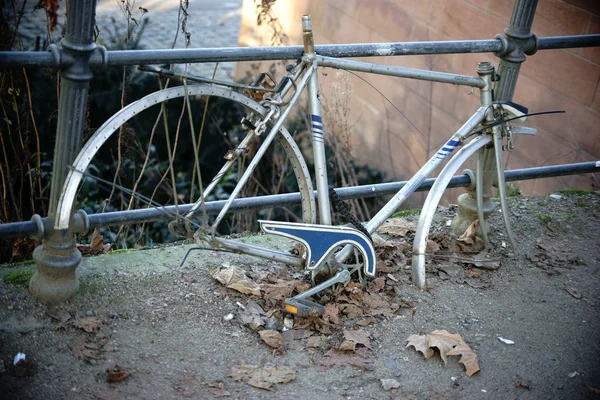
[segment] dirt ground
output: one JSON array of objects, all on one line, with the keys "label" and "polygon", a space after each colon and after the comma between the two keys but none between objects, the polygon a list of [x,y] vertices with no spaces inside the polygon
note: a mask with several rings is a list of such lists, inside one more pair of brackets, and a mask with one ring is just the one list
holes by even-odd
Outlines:
[{"label": "dirt ground", "polygon": [[[333,291],[320,300],[328,305],[326,317],[289,319],[279,310],[281,293],[300,289],[302,273],[272,262],[227,253],[195,252],[182,267],[178,266],[190,245],[171,246],[85,258],[78,270],[82,285],[78,295],[65,305],[47,307],[34,301],[23,286],[0,282],[0,397],[8,399],[126,399],[210,398],[414,399],[600,399],[600,194],[563,193],[555,198],[511,198],[510,207],[518,248],[515,255],[507,245],[499,212],[493,213],[491,237],[495,249],[486,256],[474,252],[468,238],[459,242],[450,235],[447,221],[456,213],[454,208],[439,210],[431,234],[433,255],[428,261],[428,290],[422,292],[410,283],[410,254],[411,230],[380,235],[379,277],[361,290],[356,283]],[[449,356],[446,367],[437,353],[427,360],[413,346],[406,347],[409,335],[424,335],[437,329],[460,335],[477,355],[480,371],[468,377],[459,356]],[[238,266],[261,288],[253,295],[226,288],[211,276],[212,271]],[[249,236],[240,240],[288,247],[288,243],[265,236]],[[14,356],[21,351],[29,358],[14,367]],[[3,276],[16,268],[26,269],[32,266],[2,267]],[[415,215],[406,217],[409,222],[418,219]]]}]

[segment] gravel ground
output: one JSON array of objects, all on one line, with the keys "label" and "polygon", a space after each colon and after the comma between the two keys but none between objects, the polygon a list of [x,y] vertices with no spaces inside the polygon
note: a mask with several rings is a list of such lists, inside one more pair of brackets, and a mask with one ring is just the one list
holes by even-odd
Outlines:
[{"label": "gravel ground", "polygon": [[[431,233],[433,256],[428,260],[427,291],[420,291],[410,283],[410,252],[411,230],[402,237],[381,236],[397,244],[381,254],[379,278],[361,291],[355,283],[332,292],[320,300],[339,312],[323,318],[293,319],[293,329],[282,333],[283,341],[270,348],[248,322],[248,310],[261,306],[266,315],[259,316],[257,331],[282,331],[288,322],[266,288],[293,283],[302,272],[258,259],[223,253],[196,252],[181,268],[178,264],[191,244],[86,257],[78,271],[82,283],[80,294],[64,305],[48,307],[35,302],[24,287],[0,282],[0,384],[4,398],[27,399],[213,398],[368,399],[403,398],[428,399],[571,399],[600,398],[600,312],[600,195],[562,193],[559,198],[512,198],[510,204],[518,248],[514,254],[506,246],[499,212],[491,216],[493,248],[487,257],[473,252],[476,247],[453,237],[447,226],[456,209],[439,209]],[[406,347],[406,338],[442,329],[460,336],[477,354],[480,371],[468,377],[457,356],[449,356],[446,367],[438,354],[426,360],[414,347]],[[261,297],[244,294],[225,287],[210,276],[212,270],[237,265],[262,286]],[[286,248],[290,244],[267,236],[246,236],[240,240]],[[353,331],[362,334],[347,351],[341,351]],[[18,351],[29,357],[16,368],[12,364]],[[30,266],[3,266],[1,274]],[[468,260],[485,260],[478,266]],[[498,338],[514,341],[509,345]]]}]

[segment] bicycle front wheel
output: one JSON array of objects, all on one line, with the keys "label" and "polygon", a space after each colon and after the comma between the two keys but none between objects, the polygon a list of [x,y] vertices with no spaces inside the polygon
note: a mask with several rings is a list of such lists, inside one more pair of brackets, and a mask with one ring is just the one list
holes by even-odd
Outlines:
[{"label": "bicycle front wheel", "polygon": [[[120,227],[106,231],[119,246],[142,245],[172,240],[167,229],[167,222],[144,224],[158,215],[164,220],[178,218],[202,195],[205,203],[226,199],[261,144],[261,138],[240,124],[242,117],[252,113],[256,116],[265,116],[266,109],[255,101],[228,88],[200,84],[168,88],[151,94],[125,107],[104,123],[88,140],[74,162],[65,182],[57,210],[55,229],[68,229],[73,207],[82,208],[88,213],[110,213],[101,225],[120,223]],[[296,209],[288,207],[249,212],[233,212],[219,227],[218,233],[227,234],[256,229],[256,217],[271,219],[297,220],[313,224],[316,218],[313,189],[308,169],[299,148],[288,131],[283,126],[277,134],[277,141],[263,157],[252,177],[244,187],[241,197],[252,197],[296,191],[300,193],[301,205]],[[205,210],[199,209],[193,218],[196,226],[210,227],[212,217]],[[160,210],[148,218],[136,217],[135,210]],[[117,213],[130,209],[128,213]]]}]

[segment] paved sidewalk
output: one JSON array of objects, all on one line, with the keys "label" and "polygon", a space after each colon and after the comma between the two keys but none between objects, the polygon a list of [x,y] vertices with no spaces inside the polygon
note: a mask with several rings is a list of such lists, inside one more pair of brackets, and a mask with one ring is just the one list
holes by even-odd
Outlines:
[{"label": "paved sidewalk", "polygon": [[[237,47],[241,21],[242,0],[190,0],[189,4],[186,29],[190,36],[190,47]],[[179,33],[175,42],[179,17],[179,0],[132,0],[132,17],[141,23],[146,20],[140,43],[140,48],[151,49],[186,48],[185,36],[181,31],[181,25],[179,25]],[[109,48],[117,30],[121,36],[126,30],[126,17],[120,0],[98,0],[96,12],[96,21],[99,32],[98,42]],[[35,2],[28,2],[19,30],[25,49],[31,50],[35,49],[36,37],[41,37],[42,43],[47,36],[46,29],[46,16],[44,10],[34,10]],[[60,1],[59,6],[59,25],[52,34],[52,40],[57,43],[61,38],[64,22],[65,1]],[[212,76],[215,63],[190,65],[190,72],[205,76]],[[217,77],[221,79],[229,79],[233,77],[234,63],[224,63],[219,65]],[[4,14],[12,14],[5,3]],[[143,16],[140,7],[149,10]]]}]

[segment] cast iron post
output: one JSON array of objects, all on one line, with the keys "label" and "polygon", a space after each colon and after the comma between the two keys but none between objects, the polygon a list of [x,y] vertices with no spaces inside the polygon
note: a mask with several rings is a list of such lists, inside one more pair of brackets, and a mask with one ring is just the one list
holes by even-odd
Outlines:
[{"label": "cast iron post", "polygon": [[531,28],[537,5],[538,0],[515,0],[513,10],[509,24],[505,31],[505,37],[499,36],[500,39],[508,43],[507,50],[496,55],[501,58],[497,71],[501,79],[495,86],[495,100],[512,100],[520,69],[521,63],[526,59],[525,54],[530,55],[534,54],[537,49],[537,37],[531,33]]},{"label": "cast iron post", "polygon": [[[500,79],[496,84],[494,90],[494,100],[508,101],[512,100],[520,69],[521,63],[526,59],[525,54],[532,55],[537,51],[537,37],[530,32],[537,5],[538,0],[515,0],[509,25],[505,30],[505,35],[499,35],[495,37],[503,42],[503,51],[495,54],[500,58],[497,72]],[[457,201],[459,212],[452,225],[455,230],[462,233],[478,216],[474,181],[465,193],[460,195]],[[483,209],[485,220],[489,216],[496,206],[490,199],[492,192],[492,185],[496,183],[496,160],[493,152],[482,149],[483,153],[481,160],[483,164],[483,188],[484,198]],[[471,171],[466,171],[471,177],[475,177]],[[480,223],[481,228],[485,229],[485,224]]]},{"label": "cast iron post", "polygon": [[[58,112],[58,122],[54,158],[53,177],[50,195],[49,218],[51,222],[54,218],[58,202],[68,169],[81,148],[81,143],[85,122],[89,80],[93,77],[89,67],[89,57],[96,47],[92,37],[95,20],[96,0],[73,0],[68,2],[66,38],[60,43],[65,52],[72,56],[75,62],[71,67],[61,72],[60,96]],[[79,284],[75,271],[81,260],[81,253],[76,249],[73,231],[69,228],[61,231],[50,230],[43,239],[42,244],[35,249],[33,256],[37,265],[37,270],[30,282],[29,290],[40,302],[53,303],[65,301],[77,292]]]}]

